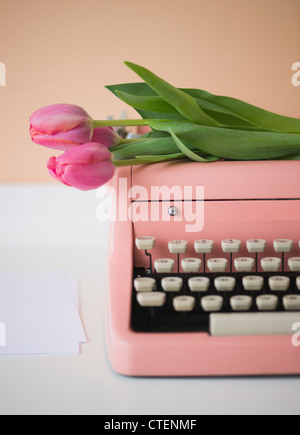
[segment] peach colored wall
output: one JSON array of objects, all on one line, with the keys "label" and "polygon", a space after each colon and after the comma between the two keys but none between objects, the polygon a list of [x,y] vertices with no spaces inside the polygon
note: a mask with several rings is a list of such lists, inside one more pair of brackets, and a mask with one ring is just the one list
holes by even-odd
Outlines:
[{"label": "peach colored wall", "polygon": [[[41,106],[62,102],[74,103],[82,106],[95,118],[104,118],[108,115],[119,116],[121,111],[127,107],[104,89],[104,85],[120,82],[137,81],[137,77],[121,61],[127,60],[144,65],[177,86],[202,88],[212,92],[236,97],[273,111],[290,116],[300,117],[300,88],[291,85],[292,63],[300,61],[300,0],[83,0],[0,0],[0,61],[7,65],[7,87],[0,87],[0,129],[1,133],[0,182],[27,182],[52,181],[45,168],[48,158],[56,153],[33,144],[28,135],[28,120],[31,113]],[[134,116],[134,110],[128,110],[128,116]]]}]

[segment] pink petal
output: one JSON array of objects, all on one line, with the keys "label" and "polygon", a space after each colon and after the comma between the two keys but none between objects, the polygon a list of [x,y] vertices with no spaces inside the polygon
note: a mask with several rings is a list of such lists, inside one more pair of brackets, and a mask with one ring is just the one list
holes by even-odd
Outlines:
[{"label": "pink petal", "polygon": [[84,191],[95,189],[103,185],[112,178],[114,173],[115,169],[114,165],[108,161],[99,162],[87,165],[82,164],[76,165],[68,165],[64,166],[64,171],[61,177],[63,182],[68,185]]},{"label": "pink petal", "polygon": [[34,112],[30,119],[31,130],[33,130],[37,133],[53,134],[59,132],[59,131],[64,132],[71,130],[76,127],[80,124],[88,121],[92,126],[92,119],[84,109],[78,106],[69,104],[56,104],[44,107]]},{"label": "pink petal", "polygon": [[50,135],[42,134],[43,135],[36,134],[32,135],[32,140],[37,144],[45,146],[49,148],[61,150],[68,150],[73,148],[83,143],[90,142],[92,134],[92,130],[90,126],[85,123],[67,132],[61,132],[54,134]]},{"label": "pink petal", "polygon": [[51,157],[48,162],[47,167],[48,170],[51,176],[55,178],[56,180],[61,181],[56,172],[56,159],[55,157]]},{"label": "pink petal", "polygon": [[88,164],[92,163],[101,162],[107,160],[111,161],[111,157],[112,155],[105,146],[98,143],[94,143],[90,142],[92,143],[87,143],[76,147],[66,152],[62,155],[57,158],[59,165],[74,164]]},{"label": "pink petal", "polygon": [[96,127],[93,131],[93,135],[91,141],[92,142],[97,142],[109,148],[110,147],[117,145],[120,143],[120,137],[115,131],[112,127]]}]

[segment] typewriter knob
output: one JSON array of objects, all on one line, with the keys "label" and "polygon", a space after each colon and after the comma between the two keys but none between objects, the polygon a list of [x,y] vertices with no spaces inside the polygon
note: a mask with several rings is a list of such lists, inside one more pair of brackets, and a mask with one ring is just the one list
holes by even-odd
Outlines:
[{"label": "typewriter knob", "polygon": [[176,216],[178,213],[178,208],[174,206],[171,206],[168,210],[169,215],[172,216]]}]

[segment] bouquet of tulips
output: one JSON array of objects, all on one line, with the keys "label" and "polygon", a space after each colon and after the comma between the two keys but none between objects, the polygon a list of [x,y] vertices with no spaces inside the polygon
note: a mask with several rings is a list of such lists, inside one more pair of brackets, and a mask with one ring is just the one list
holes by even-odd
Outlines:
[{"label": "bouquet of tulips", "polygon": [[[39,109],[30,117],[30,131],[33,142],[65,152],[57,158],[53,157],[48,161],[48,169],[51,175],[65,184],[83,190],[94,189],[104,184],[112,177],[116,167],[128,165],[145,164],[184,159],[205,163],[212,162],[220,159],[241,160],[283,159],[291,160],[300,159],[300,119],[278,115],[234,98],[214,95],[203,90],[195,89],[180,89],[173,86],[150,71],[133,63],[125,62],[144,82],[106,86],[111,92],[138,112],[141,118],[126,120],[93,120],[83,108],[67,104],[57,104]],[[122,126],[148,126],[152,131],[140,137],[131,139],[121,138],[113,128]]]}]

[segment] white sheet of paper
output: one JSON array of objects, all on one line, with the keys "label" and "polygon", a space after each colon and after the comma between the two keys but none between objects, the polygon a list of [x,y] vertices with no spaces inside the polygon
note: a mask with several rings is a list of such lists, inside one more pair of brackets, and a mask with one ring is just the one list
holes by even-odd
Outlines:
[{"label": "white sheet of paper", "polygon": [[18,346],[12,346],[0,347],[0,358],[6,356],[20,356],[25,357],[23,356],[52,355],[78,355],[80,352],[80,345],[77,341],[77,343],[65,343],[61,345],[52,345]]},{"label": "white sheet of paper", "polygon": [[0,355],[7,355],[61,353],[78,353],[80,344],[87,341],[79,314],[79,288],[77,279],[73,276],[60,271],[28,271],[16,270],[14,271],[0,271],[0,323],[4,323],[6,330],[6,346],[0,346]]}]

